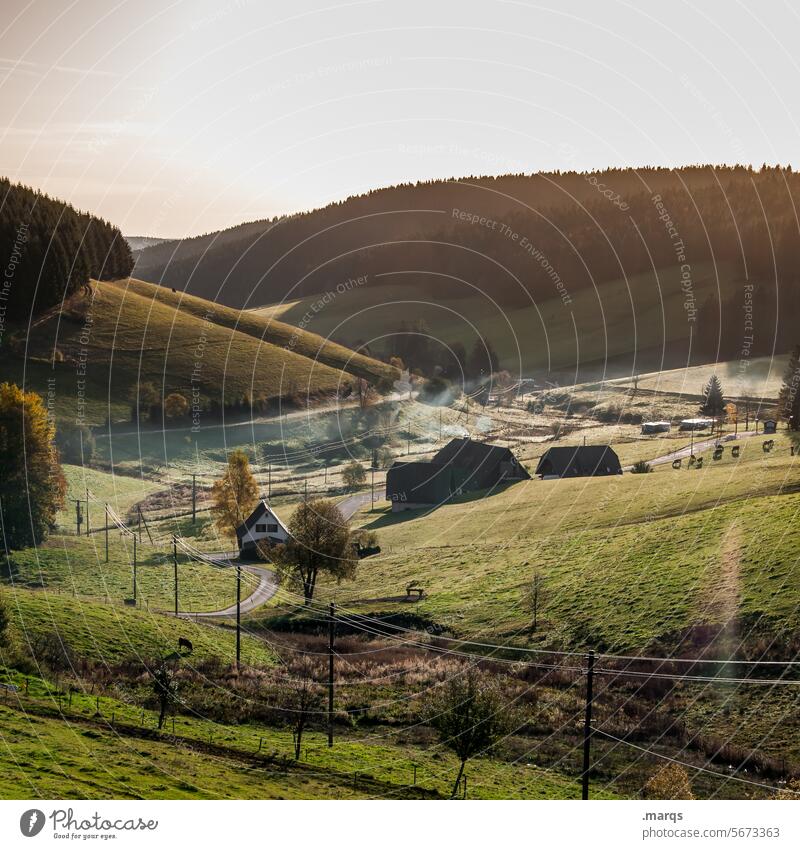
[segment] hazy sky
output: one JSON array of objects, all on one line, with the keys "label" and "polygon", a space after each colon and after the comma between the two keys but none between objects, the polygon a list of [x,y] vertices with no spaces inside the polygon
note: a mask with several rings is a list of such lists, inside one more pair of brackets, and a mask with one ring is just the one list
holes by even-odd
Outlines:
[{"label": "hazy sky", "polygon": [[3,0],[0,27],[0,172],[110,218],[129,235],[190,235],[253,219],[315,207],[374,187],[424,178],[575,168],[704,162],[799,163],[800,11],[784,2],[553,2],[404,0],[400,2],[299,0],[291,2],[128,0],[46,1]]}]

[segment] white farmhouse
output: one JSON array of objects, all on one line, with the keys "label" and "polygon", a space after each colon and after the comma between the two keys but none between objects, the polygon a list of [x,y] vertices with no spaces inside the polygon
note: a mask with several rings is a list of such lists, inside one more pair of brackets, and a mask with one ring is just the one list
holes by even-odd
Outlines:
[{"label": "white farmhouse", "polygon": [[252,558],[257,556],[257,543],[274,544],[284,543],[291,537],[288,529],[279,517],[265,500],[261,500],[247,519],[236,529],[237,541],[241,558]]}]

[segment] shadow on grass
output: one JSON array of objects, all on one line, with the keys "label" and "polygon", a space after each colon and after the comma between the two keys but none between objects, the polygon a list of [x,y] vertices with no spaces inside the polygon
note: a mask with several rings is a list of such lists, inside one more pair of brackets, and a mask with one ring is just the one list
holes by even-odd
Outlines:
[{"label": "shadow on grass", "polygon": [[382,528],[394,526],[411,520],[429,515],[441,506],[450,505],[469,504],[500,493],[519,481],[509,481],[497,485],[489,489],[477,490],[456,497],[452,497],[440,504],[418,509],[407,509],[394,512],[389,508],[373,509],[370,514],[380,513],[380,515],[364,527],[365,530],[376,530]]}]

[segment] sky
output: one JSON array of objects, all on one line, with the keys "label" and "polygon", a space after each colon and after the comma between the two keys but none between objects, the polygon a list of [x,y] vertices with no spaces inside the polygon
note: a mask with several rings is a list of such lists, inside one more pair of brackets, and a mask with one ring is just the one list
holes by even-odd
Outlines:
[{"label": "sky", "polygon": [[4,0],[0,31],[0,173],[110,219],[128,235],[180,237],[321,206],[378,187],[411,181],[482,174],[698,163],[800,164],[800,124],[796,93],[800,88],[800,11],[786,2],[552,2],[417,0],[348,2],[301,0],[295,2],[115,0]]}]

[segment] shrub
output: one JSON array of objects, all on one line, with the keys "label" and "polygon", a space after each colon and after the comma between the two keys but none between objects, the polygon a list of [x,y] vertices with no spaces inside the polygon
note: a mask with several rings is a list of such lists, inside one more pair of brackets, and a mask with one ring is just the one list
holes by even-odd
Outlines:
[{"label": "shrub", "polygon": [[367,477],[367,473],[363,465],[356,461],[353,461],[347,465],[343,471],[343,481],[346,488],[350,489],[354,489],[366,482]]},{"label": "shrub", "polygon": [[678,764],[669,763],[654,774],[645,784],[643,790],[643,798],[655,800],[691,800],[695,798],[692,792],[691,785],[686,770]]},{"label": "shrub", "polygon": [[96,447],[94,435],[88,427],[69,424],[59,424],[56,429],[55,442],[58,448],[61,460],[66,463],[74,465],[88,465],[93,458]]},{"label": "shrub", "polygon": [[652,468],[648,462],[644,460],[637,460],[633,465],[631,471],[636,474],[643,474],[651,472]]}]

